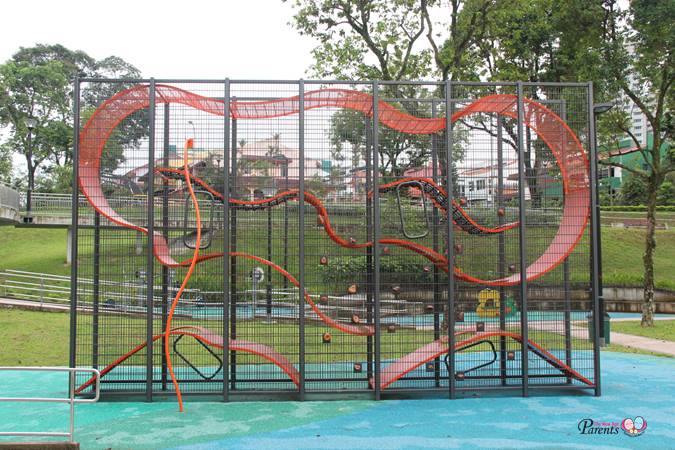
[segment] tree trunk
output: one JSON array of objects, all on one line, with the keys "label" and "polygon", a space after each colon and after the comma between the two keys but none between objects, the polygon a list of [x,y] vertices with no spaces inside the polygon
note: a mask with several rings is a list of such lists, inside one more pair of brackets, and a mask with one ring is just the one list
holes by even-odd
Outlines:
[{"label": "tree trunk", "polygon": [[651,178],[648,184],[649,190],[647,204],[647,223],[645,245],[645,252],[643,257],[644,275],[644,295],[643,300],[641,326],[646,327],[650,327],[654,325],[653,319],[654,311],[654,265],[653,256],[656,246],[655,236],[656,220],[655,216],[656,198],[658,183]]}]

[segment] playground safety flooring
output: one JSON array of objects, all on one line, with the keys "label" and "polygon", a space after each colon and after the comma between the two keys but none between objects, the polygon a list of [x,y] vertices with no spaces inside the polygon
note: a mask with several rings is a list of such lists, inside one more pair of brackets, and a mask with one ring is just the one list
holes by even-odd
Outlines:
[{"label": "playground safety flooring", "polygon": [[[465,394],[463,398],[452,401],[438,398],[413,400],[296,402],[248,402],[230,403],[206,402],[187,398],[185,414],[178,413],[176,402],[166,401],[153,403],[108,401],[95,404],[81,404],[76,407],[76,437],[83,449],[116,448],[169,448],[202,449],[272,448],[276,450],[306,448],[398,449],[409,448],[513,448],[572,449],[597,448],[612,449],[645,448],[664,449],[675,448],[675,359],[650,356],[602,352],[603,396],[595,397],[588,393],[562,393],[534,391],[531,397],[479,394]],[[67,405],[0,403],[0,431],[48,430],[61,431],[67,428]],[[0,372],[0,396],[45,395],[64,395],[66,386],[63,374]],[[630,437],[620,430],[617,434],[579,434],[579,420],[589,418],[595,421],[620,423],[624,418],[642,416],[649,425],[642,436]]]}]

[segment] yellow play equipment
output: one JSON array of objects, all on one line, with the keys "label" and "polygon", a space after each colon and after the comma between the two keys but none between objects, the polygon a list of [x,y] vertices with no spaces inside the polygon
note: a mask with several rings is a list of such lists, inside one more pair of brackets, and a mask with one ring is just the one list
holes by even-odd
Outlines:
[{"label": "yellow play equipment", "polygon": [[[500,313],[500,295],[498,291],[490,289],[484,289],[479,292],[478,299],[478,304],[476,312],[479,317],[499,317]],[[516,309],[514,300],[510,297],[506,297],[506,302],[504,310],[505,312],[505,318],[515,313]]]}]

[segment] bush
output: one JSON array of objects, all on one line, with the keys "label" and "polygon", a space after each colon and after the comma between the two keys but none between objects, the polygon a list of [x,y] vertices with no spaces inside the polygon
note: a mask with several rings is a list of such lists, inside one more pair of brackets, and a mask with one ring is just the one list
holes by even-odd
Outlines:
[{"label": "bush", "polygon": [[[418,259],[411,256],[410,259],[398,255],[394,258],[383,256],[380,259],[380,264],[381,282],[385,284],[390,282],[407,283],[429,283],[433,281],[433,272],[425,272]],[[368,271],[366,256],[348,256],[346,257],[335,257],[330,259],[327,265],[321,267],[321,274],[324,282],[331,284],[348,283],[356,282],[361,283],[365,282],[365,278]],[[391,274],[396,276],[388,276]]]},{"label": "bush", "polygon": [[[613,206],[601,206],[601,211],[614,211],[637,212],[646,212],[647,208],[645,205],[617,205]],[[675,205],[673,206],[656,206],[656,212],[675,212]]]}]

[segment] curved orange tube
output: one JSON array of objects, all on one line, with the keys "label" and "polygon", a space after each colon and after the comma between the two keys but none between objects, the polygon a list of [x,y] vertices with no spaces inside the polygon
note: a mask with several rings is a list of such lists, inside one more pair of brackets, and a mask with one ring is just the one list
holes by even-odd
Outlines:
[{"label": "curved orange tube", "polygon": [[193,189],[190,177],[188,153],[188,149],[192,147],[192,141],[190,138],[186,143],[184,150],[184,175],[191,199],[195,209],[197,233],[194,252],[191,262],[178,291],[172,302],[168,315],[164,333],[165,355],[167,363],[167,368],[174,386],[179,405],[179,409],[182,413],[184,410],[181,391],[173,370],[171,359],[169,340],[172,320],[178,303],[197,264],[201,242],[201,219],[199,205]]}]

